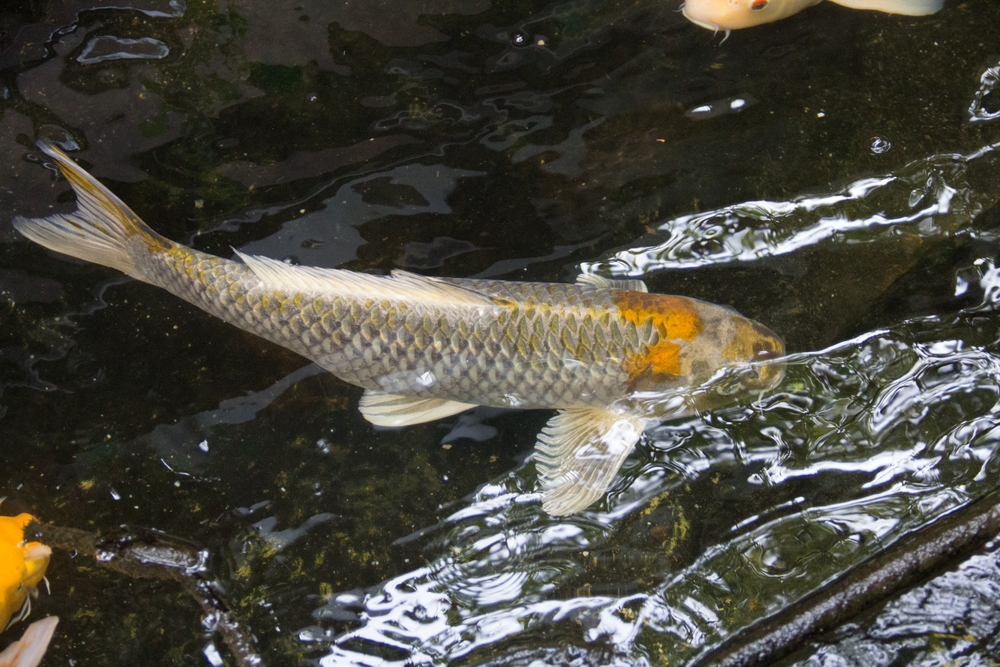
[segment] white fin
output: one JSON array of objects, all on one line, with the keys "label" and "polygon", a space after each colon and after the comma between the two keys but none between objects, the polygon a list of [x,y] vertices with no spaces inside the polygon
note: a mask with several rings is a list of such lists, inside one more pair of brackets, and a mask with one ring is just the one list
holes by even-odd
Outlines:
[{"label": "white fin", "polygon": [[288,291],[386,299],[418,301],[424,302],[433,301],[449,305],[464,305],[493,306],[496,302],[487,295],[434,278],[421,276],[401,271],[394,271],[391,276],[375,276],[344,270],[286,264],[282,261],[260,256],[248,255],[235,250],[240,259],[269,287]]},{"label": "white fin", "polygon": [[648,288],[642,280],[634,279],[611,279],[597,274],[589,273],[579,274],[576,280],[576,284],[582,284],[613,289],[637,291],[640,292],[648,292]]},{"label": "white fin", "polygon": [[33,543],[24,550],[24,560],[29,561],[38,561],[50,559],[52,553],[51,548],[46,545],[39,543]]},{"label": "white fin", "polygon": [[837,4],[854,9],[869,10],[874,10],[888,13],[915,16],[931,15],[943,8],[944,0],[831,0]]},{"label": "white fin", "polygon": [[536,445],[535,459],[543,494],[543,509],[553,516],[564,516],[583,510],[599,498],[607,489],[644,430],[647,420],[641,417],[615,414],[601,408],[573,408],[562,410],[548,422],[539,435]]},{"label": "white fin", "polygon": [[47,649],[59,620],[57,616],[50,616],[31,624],[20,639],[7,647],[0,655],[0,664],[4,667],[37,667],[41,661]]},{"label": "white fin", "polygon": [[441,399],[425,398],[387,393],[368,389],[360,399],[359,408],[366,421],[379,426],[404,426],[423,423],[440,419],[468,410],[477,406]]},{"label": "white fin", "polygon": [[23,235],[49,249],[84,260],[117,269],[136,278],[142,278],[127,250],[126,241],[130,237],[139,233],[150,247],[163,250],[171,247],[172,243],[154,232],[125,204],[57,148],[40,140],[36,146],[58,164],[64,177],[71,185],[76,196],[78,209],[72,213],[31,219],[18,216],[13,221],[13,226]]}]

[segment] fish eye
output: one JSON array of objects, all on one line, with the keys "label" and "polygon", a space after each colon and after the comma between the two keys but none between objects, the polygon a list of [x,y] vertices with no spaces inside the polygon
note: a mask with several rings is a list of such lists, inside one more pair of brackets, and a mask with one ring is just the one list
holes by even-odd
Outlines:
[{"label": "fish eye", "polygon": [[751,0],[750,5],[750,9],[755,11],[763,9],[769,4],[769,0]]}]

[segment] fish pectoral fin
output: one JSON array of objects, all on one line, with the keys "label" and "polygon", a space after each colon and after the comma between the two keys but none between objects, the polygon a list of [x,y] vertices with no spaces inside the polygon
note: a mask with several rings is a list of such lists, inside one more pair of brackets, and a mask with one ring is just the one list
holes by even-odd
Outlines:
[{"label": "fish pectoral fin", "polygon": [[404,426],[425,423],[457,414],[477,406],[443,399],[426,398],[388,393],[376,390],[366,390],[359,403],[359,409],[367,421],[378,426]]},{"label": "fish pectoral fin", "polygon": [[943,6],[945,0],[831,0],[837,4],[854,9],[873,10],[893,14],[916,16],[930,15],[939,11]]},{"label": "fish pectoral fin", "polygon": [[581,284],[612,289],[627,290],[642,292],[648,292],[648,288],[642,280],[634,279],[612,279],[596,274],[589,273],[579,274],[576,280],[576,284]]},{"label": "fish pectoral fin", "polygon": [[59,619],[55,616],[50,616],[31,624],[19,640],[9,645],[0,655],[0,665],[15,665],[19,667],[36,667],[41,661],[50,642]]},{"label": "fish pectoral fin", "polygon": [[638,416],[616,414],[600,408],[572,408],[562,410],[548,422],[539,435],[536,445],[535,460],[543,495],[543,509],[553,516],[564,516],[583,510],[594,502],[607,490],[624,461],[631,452],[649,420]]},{"label": "fish pectoral fin", "polygon": [[52,553],[50,547],[38,542],[33,542],[28,544],[24,552],[24,580],[26,585],[31,588],[36,587],[44,577]]}]

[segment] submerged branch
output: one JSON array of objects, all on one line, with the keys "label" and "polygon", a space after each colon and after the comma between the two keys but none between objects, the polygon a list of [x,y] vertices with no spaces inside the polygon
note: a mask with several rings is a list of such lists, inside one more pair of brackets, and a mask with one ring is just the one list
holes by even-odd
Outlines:
[{"label": "submerged branch", "polygon": [[767,619],[754,624],[698,657],[691,666],[748,667],[770,664],[792,652],[803,643],[839,626],[858,614],[950,567],[954,562],[967,559],[1000,533],[1000,491],[993,492],[900,539],[885,551],[833,582]]},{"label": "submerged branch", "polygon": [[73,528],[43,525],[33,521],[24,530],[25,539],[39,541],[50,547],[92,556],[99,565],[132,577],[171,580],[179,583],[200,605],[209,624],[219,631],[239,667],[258,667],[262,662],[246,629],[235,621],[218,585],[203,576],[206,570],[207,553],[180,541],[152,531],[138,532],[121,532],[118,536],[111,537]]}]

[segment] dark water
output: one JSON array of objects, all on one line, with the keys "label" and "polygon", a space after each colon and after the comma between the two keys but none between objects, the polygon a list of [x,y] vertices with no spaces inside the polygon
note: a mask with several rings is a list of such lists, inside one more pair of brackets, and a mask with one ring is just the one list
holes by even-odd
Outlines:
[{"label": "dark water", "polygon": [[[92,530],[150,526],[209,550],[211,569],[270,664],[381,665],[678,664],[834,577],[904,534],[998,486],[1000,447],[1000,207],[1000,11],[994,0],[950,1],[935,17],[905,18],[821,4],[781,23],[720,37],[686,22],[674,3],[585,0],[555,4],[480,0],[375,1],[13,0],[0,7],[0,432],[4,512],[30,511],[48,523]],[[530,451],[549,413],[478,409],[449,420],[393,431],[373,428],[355,410],[360,393],[287,352],[220,323],[166,294],[103,269],[52,255],[18,237],[9,218],[67,209],[72,197],[31,148],[36,135],[65,131],[80,145],[76,156],[161,234],[228,257],[231,247],[308,264],[383,273],[397,267],[430,275],[569,281],[582,269],[645,278],[651,289],[728,304],[782,334],[794,356],[781,387],[761,399],[650,429],[603,500],[586,513],[559,520],[542,513]],[[45,664],[213,664],[227,649],[202,623],[198,606],[170,583],[133,580],[57,551],[35,612],[63,618]],[[988,665],[1000,660],[1000,559],[992,551],[972,559],[796,655],[800,665]]]}]

